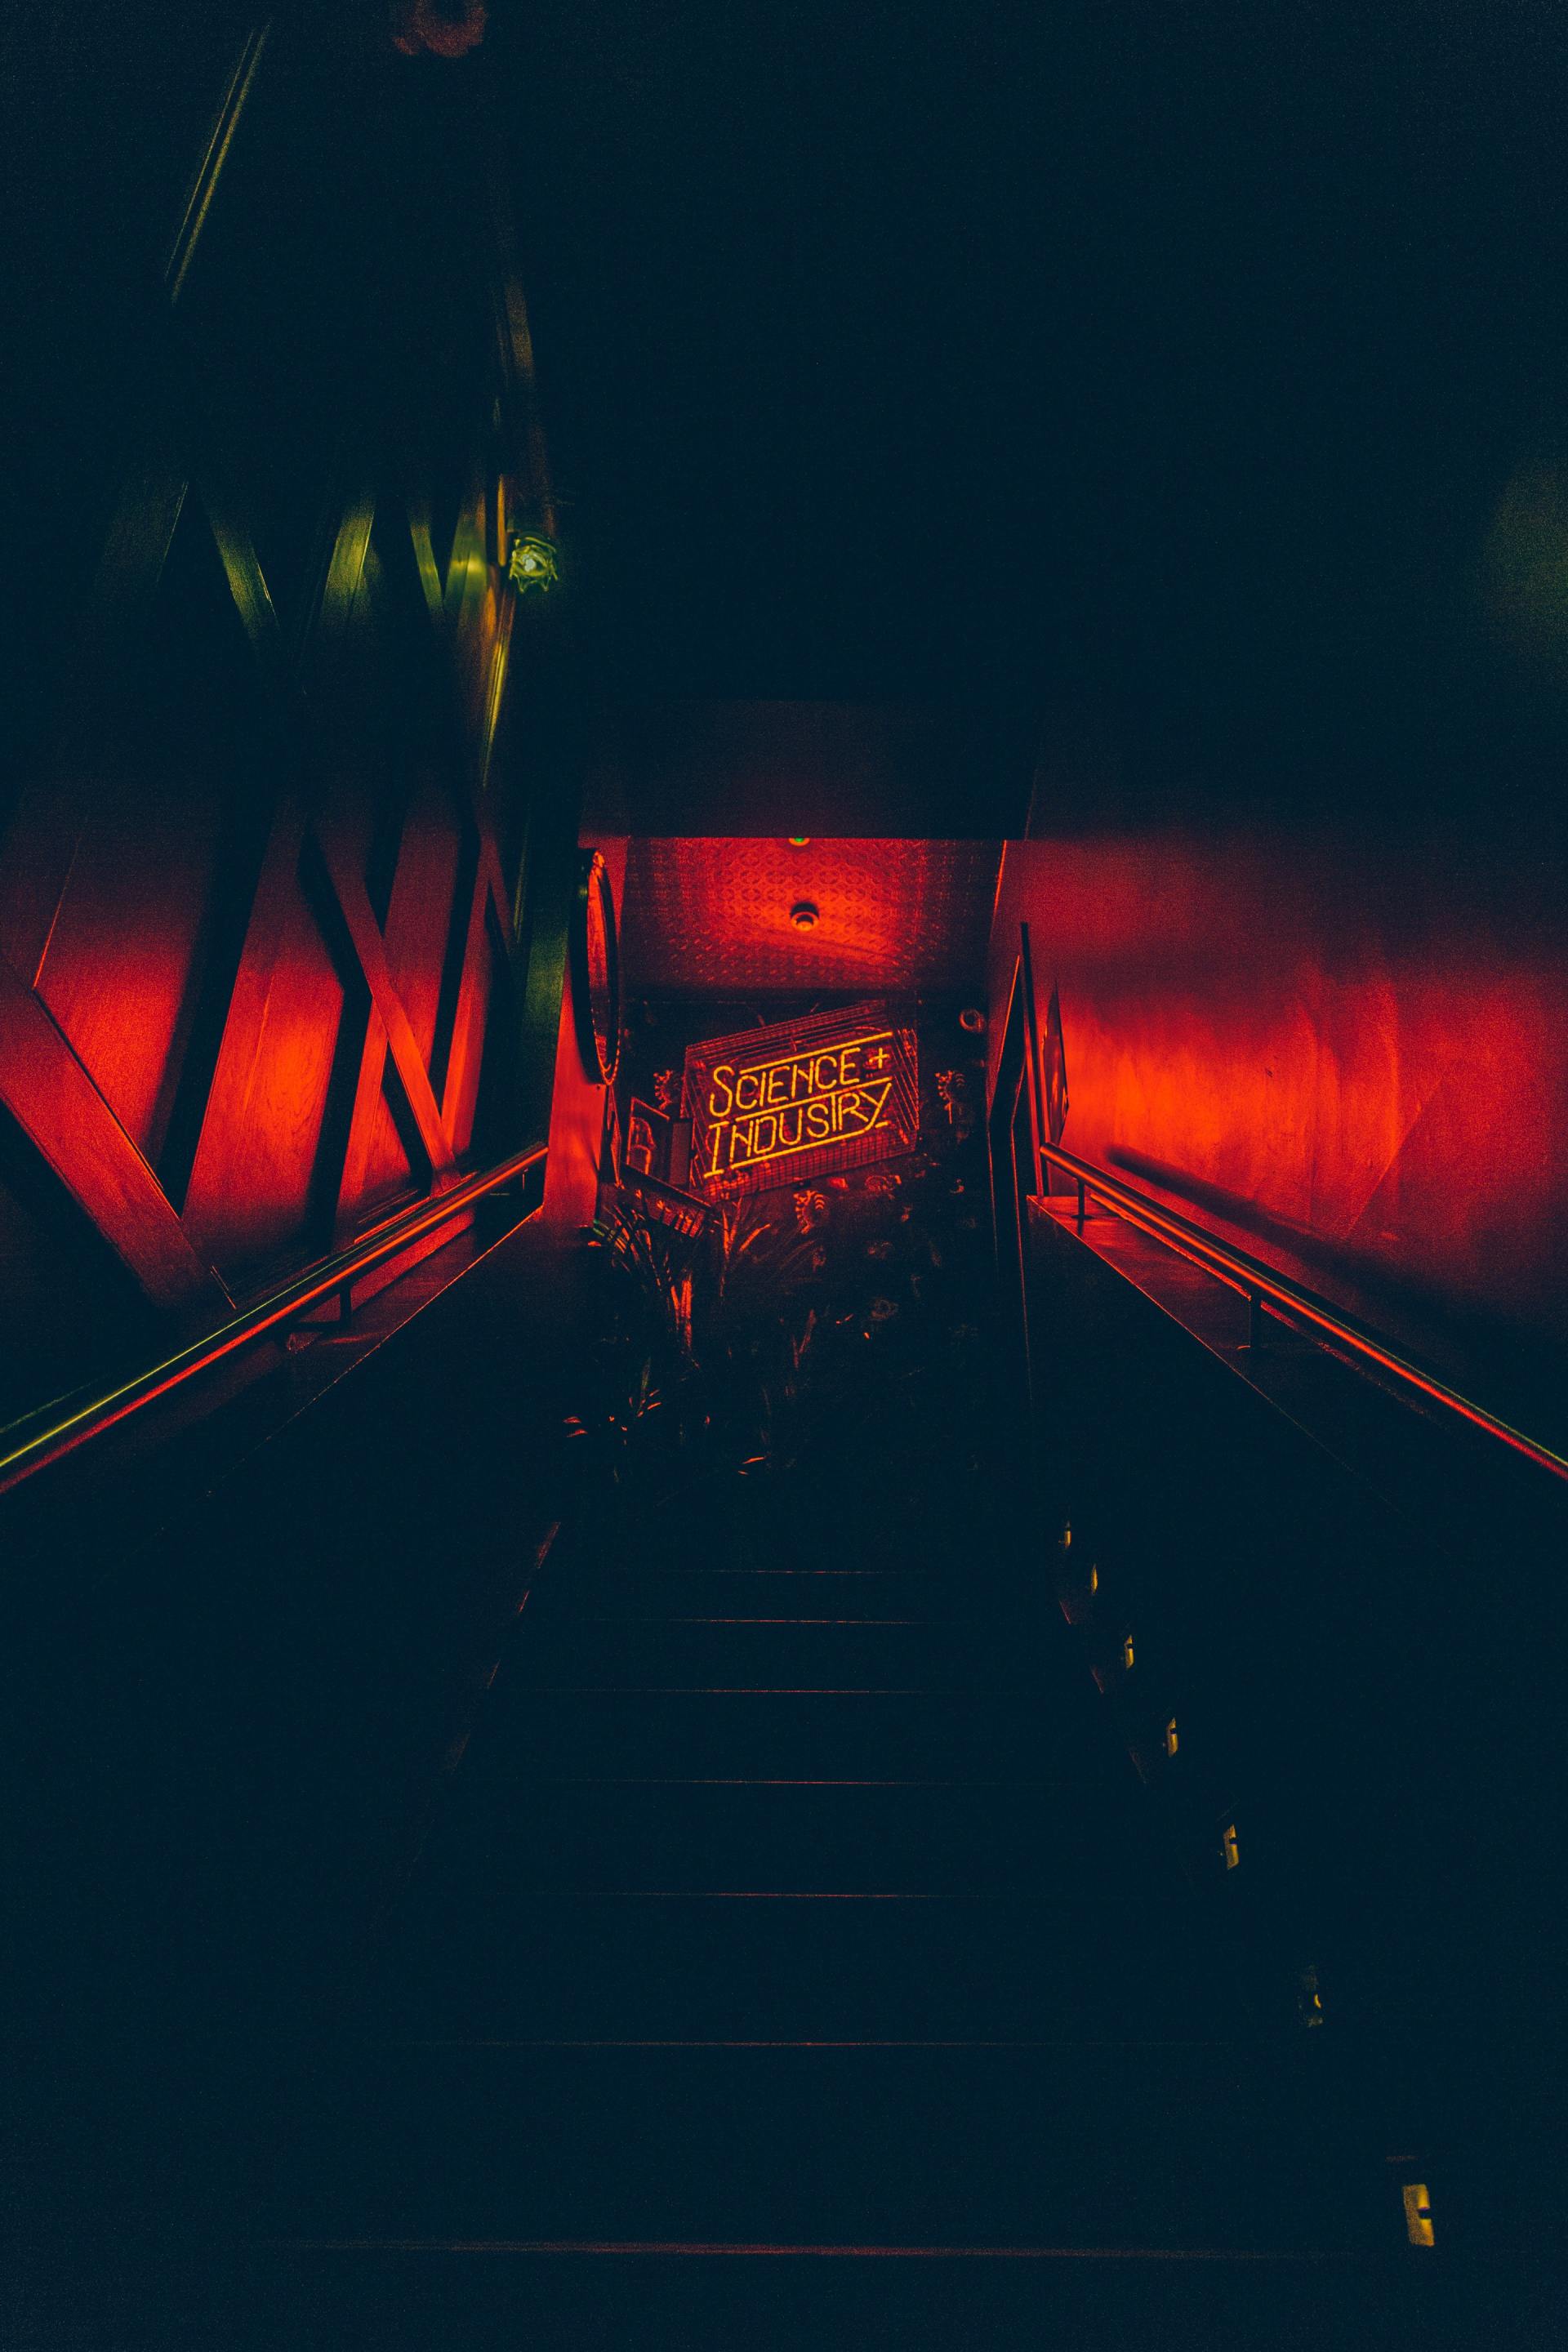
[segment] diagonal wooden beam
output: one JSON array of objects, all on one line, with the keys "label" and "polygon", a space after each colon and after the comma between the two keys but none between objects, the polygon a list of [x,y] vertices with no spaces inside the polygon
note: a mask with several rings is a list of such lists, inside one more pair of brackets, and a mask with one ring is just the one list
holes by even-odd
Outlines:
[{"label": "diagonal wooden beam", "polygon": [[207,143],[187,193],[183,216],[167,257],[163,275],[165,293],[172,308],[179,301],[241,117],[258,77],[272,33],[271,20],[265,18],[248,28],[231,70],[230,79],[210,130]]},{"label": "diagonal wooden beam", "polygon": [[474,830],[479,847],[480,870],[495,909],[500,934],[510,960],[514,952],[516,911],[506,889],[491,815],[490,769],[503,709],[515,614],[514,604],[508,602],[491,656],[491,675],[486,702],[483,736],[479,761],[464,775],[460,789],[463,810]]},{"label": "diagonal wooden beam", "polygon": [[197,477],[197,488],[237,615],[247,638],[264,695],[280,714],[286,703],[289,683],[286,645],[268,587],[247,524],[218,468],[209,458]]},{"label": "diagonal wooden beam", "polygon": [[[244,1122],[255,1062],[266,1026],[267,997],[304,855],[316,866],[318,889],[331,902],[343,950],[353,960],[368,999],[353,1108],[345,1139],[344,1160],[333,1177],[340,1212],[357,1189],[356,1174],[389,1050],[437,1191],[456,1175],[455,1158],[414,1033],[391,975],[385,948],[353,849],[338,837],[327,810],[309,818],[299,783],[280,808],[255,904],[212,1086],[187,1203],[204,1211],[226,1137]],[[267,585],[242,520],[214,496],[211,475],[203,479],[204,500],[237,608],[251,642],[285,767],[298,767],[294,698]],[[361,486],[353,491],[341,517],[300,654],[301,685],[319,676],[343,630],[360,586],[374,504]]]},{"label": "diagonal wooden beam", "polygon": [[234,1303],[215,1273],[195,1252],[154,1174],[39,1001],[5,961],[0,961],[0,1102],[150,1298],[164,1308],[196,1303],[226,1309]]},{"label": "diagonal wooden beam", "polygon": [[314,842],[376,1015],[384,1030],[388,1047],[437,1184],[454,1172],[455,1158],[413,1030],[390,973],[383,938],[359,871],[323,825],[313,828]]},{"label": "diagonal wooden beam", "polygon": [[515,950],[515,909],[506,887],[494,834],[488,822],[487,813],[468,800],[464,809],[476,834],[479,882],[493,908],[498,930],[509,960],[513,957]]},{"label": "diagonal wooden beam", "polygon": [[360,1061],[342,1168],[338,1174],[333,1234],[341,1244],[350,1239],[363,1213],[361,1203],[365,1185],[372,1139],[382,1098],[387,1049],[385,1031],[373,1006],[367,1004]]},{"label": "diagonal wooden beam", "polygon": [[367,484],[356,478],[345,499],[327,564],[303,628],[300,677],[300,688],[309,693],[326,670],[346,633],[362,583],[375,513],[375,500]]},{"label": "diagonal wooden beam", "polygon": [[232,1161],[252,1124],[252,1097],[262,1061],[274,976],[288,940],[290,911],[298,898],[300,861],[305,836],[305,819],[297,793],[285,792],[278,803],[247,919],[216,1061],[209,1081],[183,1209],[189,1228],[199,1235],[211,1225],[222,1226],[226,1190],[232,1180]]},{"label": "diagonal wooden beam", "polygon": [[[504,691],[514,613],[510,601],[504,605],[485,708],[482,742],[472,768],[455,769],[451,781],[462,814],[472,828],[478,845],[480,870],[495,911],[498,932],[509,959],[515,953],[515,909],[507,888],[487,799],[489,766]],[[461,695],[455,643],[483,602],[483,594],[464,596],[475,536],[471,513],[459,526],[445,587],[433,553],[427,515],[413,506],[408,510],[409,528],[429,618],[448,669],[450,694]]]},{"label": "diagonal wooden beam", "polygon": [[467,915],[462,966],[442,1100],[443,1118],[448,1132],[466,1140],[471,1129],[484,1038],[489,995],[487,907],[490,894],[482,866],[475,876]]},{"label": "diagonal wooden beam", "polygon": [[[366,992],[359,1070],[338,1188],[335,1229],[341,1237],[352,1234],[363,1221],[365,1184],[382,1113],[388,1047],[386,1032]],[[382,934],[389,971],[399,976],[411,971],[429,946],[431,875],[426,852],[429,828],[420,809],[412,803],[405,814]],[[439,961],[443,980],[453,951],[455,926],[462,924],[461,940],[467,942],[470,922],[469,903],[477,887],[472,844],[466,844],[456,872],[454,898],[447,909]],[[463,1131],[454,1117],[452,1089],[441,1080],[438,1097],[442,1122],[455,1152],[461,1150]],[[457,1011],[459,1020],[468,975],[461,968],[457,977]],[[405,1132],[402,1139],[417,1171],[418,1140]],[[438,1085],[437,1063],[428,1065],[433,1091]]]}]

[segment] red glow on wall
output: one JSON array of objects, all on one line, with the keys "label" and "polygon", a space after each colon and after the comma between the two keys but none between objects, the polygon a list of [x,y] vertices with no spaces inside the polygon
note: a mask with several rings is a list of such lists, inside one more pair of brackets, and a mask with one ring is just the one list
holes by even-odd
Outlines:
[{"label": "red glow on wall", "polygon": [[1071,1097],[1062,1142],[1362,1316],[1462,1381],[1487,1328],[1555,1339],[1567,1303],[1568,1010],[1563,940],[1521,885],[1437,841],[1387,850],[1280,832],[1207,840],[1180,833],[1009,845],[994,939],[993,1007],[1010,976],[1020,919],[1030,924],[1040,1021],[1056,989]]}]

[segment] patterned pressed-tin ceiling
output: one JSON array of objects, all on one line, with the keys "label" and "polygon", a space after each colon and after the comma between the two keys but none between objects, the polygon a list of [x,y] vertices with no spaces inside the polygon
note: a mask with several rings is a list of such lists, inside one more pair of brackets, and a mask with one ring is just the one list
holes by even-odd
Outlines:
[{"label": "patterned pressed-tin ceiling", "polygon": [[[1001,845],[996,841],[815,837],[801,847],[773,837],[637,838],[630,845],[622,921],[627,985],[637,994],[921,990],[932,992],[977,987],[982,977]],[[805,931],[792,925],[791,909],[804,901],[816,908],[817,921]]]}]

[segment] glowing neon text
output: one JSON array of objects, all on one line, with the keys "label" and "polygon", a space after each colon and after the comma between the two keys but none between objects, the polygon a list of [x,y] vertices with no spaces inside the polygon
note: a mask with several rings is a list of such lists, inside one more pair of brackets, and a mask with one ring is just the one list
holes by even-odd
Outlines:
[{"label": "glowing neon text", "polygon": [[716,1180],[788,1156],[866,1136],[888,1123],[892,1087],[890,1030],[756,1065],[717,1064],[709,1074],[705,1108],[709,1121],[705,1174]]}]

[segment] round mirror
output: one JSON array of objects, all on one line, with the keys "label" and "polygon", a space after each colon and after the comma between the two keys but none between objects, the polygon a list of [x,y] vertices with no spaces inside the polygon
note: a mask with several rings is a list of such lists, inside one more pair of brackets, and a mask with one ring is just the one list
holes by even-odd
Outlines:
[{"label": "round mirror", "polygon": [[591,1079],[607,1085],[613,1081],[618,1062],[620,1037],[620,980],[616,911],[610,882],[602,854],[595,850],[583,856],[572,934],[572,973],[576,1029],[584,1066]]}]

